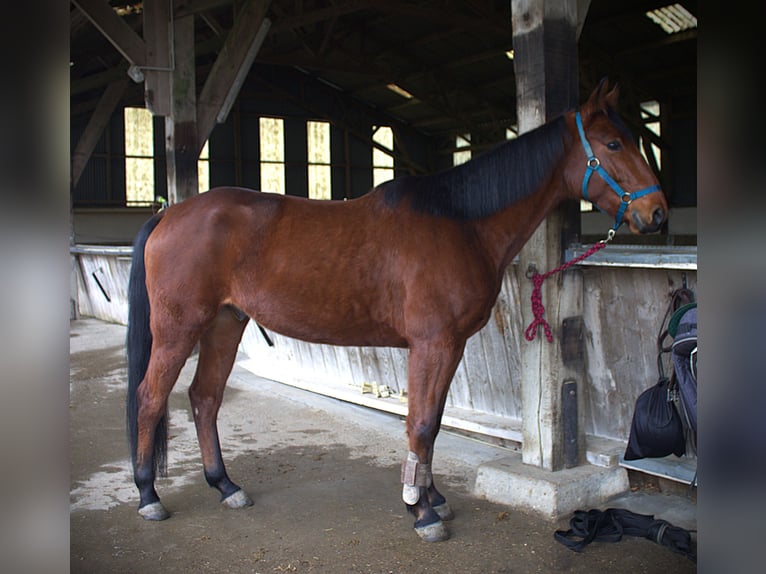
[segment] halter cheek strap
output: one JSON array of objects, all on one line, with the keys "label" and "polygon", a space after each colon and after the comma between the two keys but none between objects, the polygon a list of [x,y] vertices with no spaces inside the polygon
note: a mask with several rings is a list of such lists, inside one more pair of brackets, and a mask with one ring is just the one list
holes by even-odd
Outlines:
[{"label": "halter cheek strap", "polygon": [[[585,135],[579,110],[576,114],[576,122],[581,142],[587,157],[586,168],[583,179],[582,186],[582,195],[587,201],[591,201],[588,196],[587,190],[590,179],[594,172],[599,174],[601,177],[621,199],[621,203],[616,215],[612,231],[616,231],[622,223],[622,219],[629,204],[634,200],[661,189],[659,185],[655,185],[630,193],[624,191],[616,181],[601,167],[599,159],[595,155]],[[603,211],[598,205],[594,203],[599,210]]]}]

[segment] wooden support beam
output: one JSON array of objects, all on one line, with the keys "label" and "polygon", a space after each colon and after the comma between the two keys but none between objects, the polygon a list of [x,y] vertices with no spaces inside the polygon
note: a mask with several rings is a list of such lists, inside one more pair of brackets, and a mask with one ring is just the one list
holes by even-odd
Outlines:
[{"label": "wooden support beam", "polygon": [[198,181],[197,162],[201,148],[197,132],[194,33],[194,15],[174,19],[174,30],[175,68],[171,75],[171,89],[170,114],[165,119],[168,196],[169,203],[173,204],[198,194]]},{"label": "wooden support beam", "polygon": [[250,0],[241,9],[209,74],[200,95],[197,107],[197,117],[200,152],[216,123],[223,123],[244,81],[272,23],[265,17],[272,0]]},{"label": "wooden support beam", "polygon": [[73,188],[76,186],[93,151],[110,118],[117,106],[129,82],[127,75],[123,76],[108,85],[98,103],[86,127],[77,144],[72,156],[71,177],[71,184]]},{"label": "wooden support beam", "polygon": [[[554,342],[550,345],[541,332],[533,342],[526,342],[521,346],[522,380],[522,462],[552,471],[575,465],[584,457],[583,407],[584,361],[570,358],[581,332],[571,326],[582,324],[578,320],[582,315],[582,278],[579,270],[574,269],[550,278],[542,287],[547,320],[554,331]],[[520,134],[529,131],[578,104],[578,73],[577,50],[578,0],[512,0],[512,17],[515,73],[517,86],[517,109]],[[541,224],[519,255],[522,271],[533,268],[541,273],[561,265],[565,245],[579,232],[579,205],[568,205],[556,210]],[[522,301],[529,301],[533,285],[531,281],[521,283]],[[529,324],[534,318],[529,306],[523,306],[524,324]],[[564,331],[570,355],[565,358],[562,353]],[[570,326],[565,330],[565,320]]]},{"label": "wooden support beam", "polygon": [[577,0],[577,20],[576,39],[579,41],[588,11],[590,6],[591,0]]},{"label": "wooden support beam", "polygon": [[106,0],[70,0],[74,4],[132,65],[141,66],[145,65],[146,47],[142,38],[121,18],[116,14]]},{"label": "wooden support beam", "polygon": [[154,115],[165,116],[170,115],[171,77],[174,67],[174,62],[172,56],[171,39],[172,14],[169,0],[144,0],[143,23],[143,32],[146,45],[146,66],[143,71],[144,77],[144,92],[146,108]]}]

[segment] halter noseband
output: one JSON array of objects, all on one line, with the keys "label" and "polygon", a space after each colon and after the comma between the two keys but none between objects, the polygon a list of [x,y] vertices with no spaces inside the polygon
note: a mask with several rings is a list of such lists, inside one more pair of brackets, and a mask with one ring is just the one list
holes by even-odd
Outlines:
[{"label": "halter noseband", "polygon": [[[616,181],[601,167],[599,159],[595,155],[585,135],[579,110],[576,114],[576,122],[580,138],[587,157],[586,168],[583,179],[582,186],[582,195],[587,201],[591,201],[588,196],[587,189],[590,177],[596,171],[621,199],[621,204],[615,217],[615,222],[610,233],[611,236],[619,228],[622,223],[622,218],[629,204],[634,200],[653,192],[660,190],[660,185],[655,185],[630,193],[624,191]],[[602,210],[598,205],[594,203],[598,209]]]}]

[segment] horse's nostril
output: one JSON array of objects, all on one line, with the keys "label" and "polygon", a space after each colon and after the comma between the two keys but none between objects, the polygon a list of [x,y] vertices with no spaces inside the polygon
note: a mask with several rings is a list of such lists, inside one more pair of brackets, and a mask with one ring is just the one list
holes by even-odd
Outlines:
[{"label": "horse's nostril", "polygon": [[652,219],[653,225],[657,226],[661,225],[665,217],[665,213],[662,207],[657,207],[653,213]]}]

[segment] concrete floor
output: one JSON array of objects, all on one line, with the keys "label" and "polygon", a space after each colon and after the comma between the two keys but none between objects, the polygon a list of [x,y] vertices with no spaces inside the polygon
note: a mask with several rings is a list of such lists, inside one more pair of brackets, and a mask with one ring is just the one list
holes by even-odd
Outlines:
[{"label": "concrete floor", "polygon": [[[125,360],[125,327],[84,317],[70,323],[70,572],[240,572],[371,572],[404,573],[435,572],[646,572],[695,572],[694,562],[646,539],[627,538],[616,544],[594,543],[578,554],[555,542],[553,532],[568,527],[568,517],[553,522],[473,495],[478,466],[508,457],[510,451],[446,432],[437,439],[433,473],[457,515],[448,525],[452,536],[447,542],[428,544],[418,540],[400,497],[399,466],[407,449],[402,419],[256,377],[238,366],[232,374],[218,422],[228,473],[255,499],[255,506],[241,510],[226,510],[204,480],[186,393],[196,362],[190,358],[172,394],[168,477],[158,481],[158,490],[172,517],[160,523],[144,522],[137,513],[137,493],[132,482],[124,426]],[[661,518],[686,529],[696,528],[696,505],[686,497],[643,489],[606,502],[602,507],[620,507]]]}]

